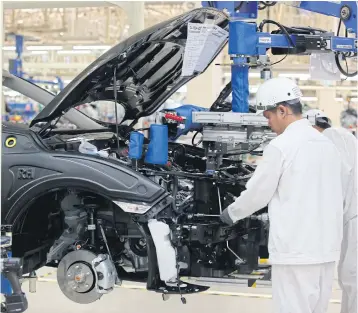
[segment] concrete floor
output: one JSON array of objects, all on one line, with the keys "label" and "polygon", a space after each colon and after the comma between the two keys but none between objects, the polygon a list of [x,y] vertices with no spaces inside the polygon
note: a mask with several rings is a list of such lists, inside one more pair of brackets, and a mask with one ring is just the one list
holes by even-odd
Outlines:
[{"label": "concrete floor", "polygon": [[[272,312],[271,287],[265,287],[249,288],[242,286],[215,286],[209,289],[209,292],[218,292],[222,295],[202,294],[186,296],[187,304],[183,305],[180,300],[179,296],[173,296],[169,300],[164,302],[160,294],[149,292],[144,289],[144,285],[139,285],[132,283],[123,283],[124,287],[115,289],[112,293],[105,295],[98,301],[94,303],[86,305],[82,305],[74,303],[65,297],[60,290],[56,282],[56,273],[51,269],[46,268],[38,271],[39,279],[37,286],[37,292],[32,294],[28,292],[28,282],[24,283],[23,288],[27,294],[29,305],[28,313],[46,313],[50,310],[53,313],[91,313],[145,312],[165,313],[169,312],[173,313],[192,312],[202,310],[207,313],[217,313],[236,312],[245,313]],[[337,282],[335,282],[329,307],[328,313],[336,313],[340,312],[340,302],[341,292],[338,288]],[[136,290],[132,288],[140,288]]]}]

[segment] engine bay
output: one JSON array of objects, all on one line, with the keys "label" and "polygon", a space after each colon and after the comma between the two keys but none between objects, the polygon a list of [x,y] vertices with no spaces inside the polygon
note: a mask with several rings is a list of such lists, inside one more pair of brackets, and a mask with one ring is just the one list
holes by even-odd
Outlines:
[{"label": "engine bay", "polygon": [[[56,130],[41,140],[53,151],[77,154],[85,151],[80,147],[89,144],[102,153],[92,156],[119,163],[148,178],[161,187],[171,196],[172,201],[148,210],[137,203],[114,202],[82,192],[70,189],[60,195],[64,229],[62,235],[57,239],[47,255],[47,264],[61,268],[64,262],[79,262],[82,256],[76,252],[85,253],[82,257],[93,259],[100,256],[111,261],[104,264],[114,264],[118,282],[122,280],[147,281],[148,289],[181,294],[202,291],[203,286],[187,284],[182,281],[183,277],[192,278],[208,278],[216,280],[250,274],[259,270],[258,258],[267,258],[268,222],[267,207],[232,226],[224,225],[220,220],[220,214],[229,205],[245,190],[245,185],[255,170],[255,166],[242,161],[241,156],[262,146],[262,140],[250,135],[245,137],[253,140],[244,142],[242,136],[237,140],[205,140],[205,130],[210,129],[217,132],[246,133],[255,134],[256,128],[245,125],[241,120],[240,125],[228,125],[224,122],[209,125],[202,128],[204,142],[201,147],[169,141],[166,164],[153,164],[146,162],[145,156],[148,151],[151,139],[145,137],[143,141],[143,155],[137,159],[130,158],[130,135],[126,126],[121,127],[117,135],[109,129],[83,132],[70,130],[66,132]],[[68,288],[68,284],[72,284],[73,270],[69,273],[58,278],[60,288],[72,300],[79,298]],[[101,287],[103,290],[95,292],[89,291],[82,301],[87,303],[97,300],[99,296],[113,289],[115,281],[111,280]],[[154,249],[157,256],[155,262],[151,253]],[[264,128],[263,133],[267,133],[267,126],[257,125]],[[156,238],[156,233],[161,227],[165,235],[159,231]],[[153,284],[148,283],[154,274]],[[172,258],[167,258],[170,253],[174,253]],[[108,266],[107,272],[114,271]],[[96,273],[90,281],[95,281]],[[131,132],[138,133],[138,129]],[[66,277],[71,277],[70,282]]]}]

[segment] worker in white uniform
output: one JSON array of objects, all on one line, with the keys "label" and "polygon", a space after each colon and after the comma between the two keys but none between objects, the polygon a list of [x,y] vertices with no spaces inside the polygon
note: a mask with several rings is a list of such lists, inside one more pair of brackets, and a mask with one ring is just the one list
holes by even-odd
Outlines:
[{"label": "worker in white uniform", "polygon": [[357,313],[357,244],[358,246],[357,237],[357,138],[350,132],[343,128],[331,127],[330,119],[323,111],[317,110],[310,110],[304,113],[314,128],[315,128],[332,141],[337,148],[343,161],[347,166],[343,168],[342,177],[344,184],[343,188],[344,196],[343,239],[341,249],[341,255],[338,267],[338,277],[342,292],[342,296],[341,313]]},{"label": "worker in white uniform", "polygon": [[341,184],[341,164],[338,151],[330,140],[311,127],[309,121],[302,116],[302,106],[300,102],[301,92],[298,86],[289,78],[274,78],[264,82],[259,88],[256,95],[256,109],[263,111],[270,127],[278,136],[269,143],[265,149],[262,158],[253,175],[246,185],[246,190],[229,206],[225,209],[221,216],[223,222],[230,225],[252,214],[268,205],[270,224],[268,249],[272,266],[272,285],[274,313],[322,313],[326,312],[331,294],[334,276],[335,264],[339,259],[342,236],[343,212],[343,200]]}]

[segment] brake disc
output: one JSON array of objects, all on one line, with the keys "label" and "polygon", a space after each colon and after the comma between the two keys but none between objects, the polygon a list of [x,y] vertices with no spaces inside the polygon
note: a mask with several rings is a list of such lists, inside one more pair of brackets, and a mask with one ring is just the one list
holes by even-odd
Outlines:
[{"label": "brake disc", "polygon": [[86,304],[96,301],[101,298],[102,294],[98,292],[96,287],[97,281],[97,276],[91,264],[93,260],[97,258],[97,255],[87,250],[78,250],[69,253],[60,261],[57,272],[57,280],[61,290],[67,298],[77,303]]}]

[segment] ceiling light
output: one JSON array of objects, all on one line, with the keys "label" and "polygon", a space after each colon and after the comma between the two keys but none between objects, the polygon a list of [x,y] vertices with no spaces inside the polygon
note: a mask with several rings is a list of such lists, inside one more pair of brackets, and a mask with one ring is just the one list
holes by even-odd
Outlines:
[{"label": "ceiling light", "polygon": [[89,50],[59,50],[61,51],[57,51],[57,54],[65,55],[78,54],[91,54],[91,51]]},{"label": "ceiling light", "polygon": [[351,81],[357,81],[358,80],[358,76],[357,75],[353,77],[347,77],[343,75],[341,75],[341,79]]},{"label": "ceiling light", "polygon": [[2,49],[6,51],[15,51],[16,49],[16,47],[14,46],[4,46]]},{"label": "ceiling light", "polygon": [[304,101],[313,102],[318,101],[318,98],[316,97],[301,97],[301,100]]},{"label": "ceiling light", "polygon": [[48,54],[48,51],[31,51],[31,54],[36,55],[44,55]]},{"label": "ceiling light", "polygon": [[61,50],[64,48],[61,46],[27,46],[27,50],[43,50],[41,51],[46,50]]},{"label": "ceiling light", "polygon": [[358,98],[351,98],[351,100],[350,98],[351,102],[358,102]]},{"label": "ceiling light", "polygon": [[111,48],[111,46],[102,45],[94,46],[88,46],[82,45],[84,46],[73,46],[73,49],[76,50],[89,50],[87,49],[92,50],[107,50]]},{"label": "ceiling light", "polygon": [[[249,78],[258,78],[262,77],[260,75],[260,73],[257,73],[256,72],[252,73],[249,73]],[[225,72],[224,75],[224,77],[231,77],[232,73],[231,75],[231,72]]]},{"label": "ceiling light", "polygon": [[310,75],[309,74],[299,73],[282,73],[278,75],[279,77],[296,78],[302,80],[306,80],[310,79]]},{"label": "ceiling light", "polygon": [[335,98],[335,101],[339,102],[343,102],[345,100],[343,98],[339,97],[340,98]]}]

